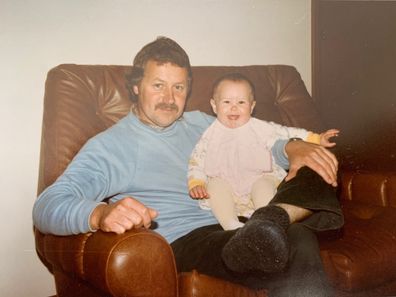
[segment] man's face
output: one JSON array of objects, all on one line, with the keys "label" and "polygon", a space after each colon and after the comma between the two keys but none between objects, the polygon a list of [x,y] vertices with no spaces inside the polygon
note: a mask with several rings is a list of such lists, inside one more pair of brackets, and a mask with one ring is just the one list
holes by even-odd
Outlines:
[{"label": "man's face", "polygon": [[213,99],[211,99],[212,110],[215,112],[219,121],[228,128],[237,128],[242,126],[248,122],[255,105],[255,102],[253,98],[249,84],[244,81],[237,81],[223,80],[218,86]]},{"label": "man's face", "polygon": [[186,69],[170,63],[160,64],[158,62],[150,60],[146,64],[143,78],[138,86],[134,86],[133,90],[138,96],[138,105],[137,105],[139,118],[143,123],[161,127],[168,127],[182,115],[185,105],[188,89],[188,74]]}]

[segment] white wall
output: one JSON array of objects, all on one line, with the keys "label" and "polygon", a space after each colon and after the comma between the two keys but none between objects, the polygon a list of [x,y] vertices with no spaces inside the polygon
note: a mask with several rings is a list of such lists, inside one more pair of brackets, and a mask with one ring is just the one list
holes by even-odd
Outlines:
[{"label": "white wall", "polygon": [[107,0],[0,0],[0,126],[2,143],[0,147],[0,187],[2,195],[0,222],[2,227],[0,251],[0,296],[49,296],[55,292],[52,278],[36,256],[32,231],[31,210],[35,197],[38,172],[38,162],[41,128],[42,102],[45,78],[48,70],[61,63],[108,64],[130,64],[135,53],[145,44],[159,35],[166,35],[178,41],[189,53],[193,65],[291,64],[297,67],[310,90],[311,83],[310,56],[310,0]]}]

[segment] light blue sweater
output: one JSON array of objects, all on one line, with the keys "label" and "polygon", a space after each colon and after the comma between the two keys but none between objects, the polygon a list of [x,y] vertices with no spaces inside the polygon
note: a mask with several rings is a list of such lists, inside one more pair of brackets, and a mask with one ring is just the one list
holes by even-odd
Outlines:
[{"label": "light blue sweater", "polygon": [[[88,141],[76,156],[62,175],[38,197],[33,209],[33,218],[35,226],[44,233],[65,235],[90,232],[89,219],[90,215],[94,209],[104,198],[111,197],[112,202],[127,196],[132,196],[148,206],[157,210],[159,214],[155,221],[155,230],[171,242],[198,227],[218,223],[211,212],[200,208],[197,200],[191,199],[188,194],[187,183],[188,160],[193,149],[201,135],[214,119],[210,116],[198,111],[184,113],[182,118],[163,130],[158,130],[143,124],[131,113],[122,119],[116,124]],[[277,163],[283,167],[288,166],[283,151],[285,141],[278,141],[273,150]]]}]

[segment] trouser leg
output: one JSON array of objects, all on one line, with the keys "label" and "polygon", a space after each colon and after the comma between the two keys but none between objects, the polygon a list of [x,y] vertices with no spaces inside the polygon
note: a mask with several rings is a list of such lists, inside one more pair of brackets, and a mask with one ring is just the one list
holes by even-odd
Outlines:
[{"label": "trouser leg", "polygon": [[224,280],[236,283],[255,289],[262,289],[267,287],[265,277],[258,274],[242,274],[233,272],[226,267],[222,260],[221,254],[224,246],[236,232],[236,230],[230,230],[226,231],[219,225],[212,225],[199,228],[178,239],[171,244],[175,257],[178,272],[188,272],[196,269],[200,273],[223,279]]},{"label": "trouser leg", "polygon": [[314,171],[307,167],[302,167],[294,178],[288,181],[282,181],[277,190],[277,193],[271,201],[270,204],[289,204],[310,210],[314,212],[300,223],[316,231],[332,230],[340,228],[343,224],[344,220],[340,205],[336,195],[336,188],[335,188],[328,184]]},{"label": "trouser leg", "polygon": [[174,252],[177,266],[179,272],[187,272],[196,269],[198,272],[220,278],[247,286],[253,289],[259,289],[264,288],[269,289],[269,296],[274,297],[303,297],[307,296],[324,297],[328,297],[332,296],[332,289],[329,284],[321,262],[318,244],[315,234],[311,230],[300,224],[291,224],[287,231],[290,245],[289,259],[289,263],[284,271],[274,274],[265,274],[255,273],[237,274],[228,270],[221,259],[221,255],[223,247],[236,232],[235,230],[223,231],[220,225],[212,225],[199,228],[182,237],[171,244]]},{"label": "trouser leg", "polygon": [[290,246],[289,263],[285,271],[276,275],[268,280],[267,285],[269,290],[270,296],[283,297],[305,297],[309,296],[322,297],[333,297],[334,293],[333,289],[329,283],[321,260],[317,238],[313,231],[301,224],[297,223],[291,225],[287,231],[288,238]]},{"label": "trouser leg", "polygon": [[192,231],[186,235],[176,240],[171,245],[175,256],[178,272],[187,272],[196,269],[198,272],[221,278],[230,281],[239,282],[239,279],[232,274],[224,264],[221,257],[221,253],[224,246],[236,232],[236,230],[230,230],[226,231],[218,224],[215,225],[205,226]]}]

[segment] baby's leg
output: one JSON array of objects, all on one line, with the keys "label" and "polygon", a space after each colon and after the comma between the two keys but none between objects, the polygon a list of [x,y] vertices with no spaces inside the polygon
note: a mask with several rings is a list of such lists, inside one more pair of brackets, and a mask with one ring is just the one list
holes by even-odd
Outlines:
[{"label": "baby's leg", "polygon": [[258,209],[262,207],[267,206],[274,196],[276,192],[277,187],[279,184],[279,180],[272,176],[268,175],[265,175],[261,177],[253,184],[251,194],[251,198],[253,202],[254,206],[254,209]]},{"label": "baby's leg", "polygon": [[207,188],[210,197],[208,200],[211,207],[213,213],[218,220],[222,227],[226,230],[232,230],[243,226],[243,223],[239,222],[233,197],[233,193],[230,186],[227,182],[220,178],[211,178],[208,183]]}]

